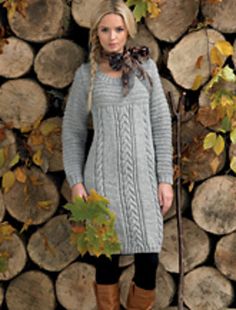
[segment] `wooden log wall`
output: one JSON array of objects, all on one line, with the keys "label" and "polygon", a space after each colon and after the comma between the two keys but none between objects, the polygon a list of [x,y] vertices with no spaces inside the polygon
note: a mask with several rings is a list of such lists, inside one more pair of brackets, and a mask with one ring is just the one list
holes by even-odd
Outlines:
[{"label": "wooden log wall", "polygon": [[[66,212],[62,207],[70,198],[69,188],[64,176],[61,152],[61,123],[66,100],[75,70],[87,58],[88,30],[91,11],[95,10],[101,0],[54,0],[30,0],[24,17],[18,13],[12,17],[0,6],[0,23],[4,28],[7,41],[0,55],[0,178],[1,182],[0,201],[0,261],[5,262],[5,269],[0,274],[0,308],[12,310],[49,310],[53,309],[84,310],[96,310],[93,288],[95,273],[93,257],[86,256],[81,258],[70,242],[70,226]],[[229,168],[229,158],[236,154],[235,144],[218,156],[211,150],[203,151],[203,137],[210,131],[197,118],[198,109],[209,104],[204,88],[214,68],[209,61],[210,50],[218,40],[228,40],[234,47],[234,55],[224,59],[232,68],[236,68],[236,9],[235,0],[212,1],[208,0],[176,0],[170,1],[160,0],[161,14],[153,19],[147,18],[140,23],[138,34],[128,45],[146,45],[150,47],[152,57],[158,65],[166,95],[176,107],[182,92],[186,93],[186,106],[181,108],[182,181],[182,205],[184,240],[184,309],[197,310],[215,310],[236,308],[236,176]],[[165,234],[157,276],[157,297],[154,309],[177,310],[178,260],[177,227],[174,202],[172,208],[165,218],[164,230]],[[121,276],[120,281],[122,310],[126,307],[127,294],[134,270],[133,256],[122,256],[120,260]],[[192,86],[197,75],[201,75],[200,88],[193,91]],[[4,229],[7,222],[14,228],[8,237]],[[173,113],[173,133],[177,124]],[[200,58],[202,65],[195,65]]]}]

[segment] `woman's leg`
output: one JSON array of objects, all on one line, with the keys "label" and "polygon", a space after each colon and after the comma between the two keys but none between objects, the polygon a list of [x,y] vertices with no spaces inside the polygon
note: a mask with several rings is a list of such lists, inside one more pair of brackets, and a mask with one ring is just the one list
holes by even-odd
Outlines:
[{"label": "woman's leg", "polygon": [[156,273],[158,266],[159,262],[159,258],[158,253],[137,253],[139,254],[135,254],[135,273],[133,281],[139,287],[147,290],[151,290],[155,288],[156,286]]},{"label": "woman's leg", "polygon": [[119,279],[119,256],[115,255],[110,259],[103,255],[98,257],[96,263],[96,276],[95,291],[97,302],[97,310],[120,310],[120,301],[118,281]]},{"label": "woman's leg", "polygon": [[130,289],[127,302],[127,310],[151,310],[155,302],[156,273],[159,261],[157,253],[142,253],[138,254],[135,254],[135,272],[133,280]]},{"label": "woman's leg", "polygon": [[101,284],[114,284],[118,282],[120,274],[119,273],[119,255],[112,255],[112,258],[110,259],[104,255],[100,255],[96,260],[96,283]]}]

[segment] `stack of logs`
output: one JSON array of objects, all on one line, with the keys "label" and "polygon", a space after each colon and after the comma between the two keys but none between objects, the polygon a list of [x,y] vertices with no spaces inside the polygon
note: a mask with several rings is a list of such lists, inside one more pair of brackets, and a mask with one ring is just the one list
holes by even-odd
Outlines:
[{"label": "stack of logs", "polygon": [[[6,268],[0,275],[0,308],[14,310],[49,310],[53,309],[84,310],[96,310],[93,288],[94,274],[93,258],[86,257],[82,259],[70,242],[70,226],[66,212],[62,206],[69,199],[69,189],[64,177],[61,153],[61,119],[67,95],[76,69],[87,57],[86,49],[90,15],[101,1],[87,0],[30,0],[24,17],[18,13],[9,17],[1,7],[1,24],[6,30],[6,42],[0,55],[0,174],[1,180],[0,203],[0,221],[2,236],[7,222],[16,230],[9,238],[0,237],[0,258],[6,258]],[[165,92],[171,95],[172,103],[176,105],[182,92],[186,92],[187,99],[186,108],[181,110],[182,126],[181,141],[184,152],[182,156],[183,180],[191,183],[191,193],[188,186],[182,187],[182,200],[184,239],[184,302],[187,310],[217,310],[235,308],[236,254],[236,179],[229,169],[228,159],[235,150],[216,156],[212,150],[203,151],[202,139],[210,129],[203,127],[197,119],[198,108],[210,104],[203,87],[210,78],[211,70],[209,55],[211,47],[219,40],[229,40],[234,46],[234,55],[227,60],[236,69],[236,24],[235,20],[236,10],[235,0],[210,1],[190,0],[160,0],[161,14],[155,18],[147,18],[140,24],[136,39],[130,40],[129,45],[147,45],[151,50],[151,55],[159,67]],[[160,266],[157,273],[157,297],[154,309],[177,309],[176,302],[178,263],[177,231],[174,205],[165,218],[163,250],[160,255]],[[120,258],[121,276],[121,304],[125,308],[128,289],[133,273],[133,256],[125,256]],[[196,92],[191,89],[197,74],[202,76],[201,86]],[[206,19],[211,23],[207,26],[201,27]],[[195,66],[200,56],[202,66]]]}]

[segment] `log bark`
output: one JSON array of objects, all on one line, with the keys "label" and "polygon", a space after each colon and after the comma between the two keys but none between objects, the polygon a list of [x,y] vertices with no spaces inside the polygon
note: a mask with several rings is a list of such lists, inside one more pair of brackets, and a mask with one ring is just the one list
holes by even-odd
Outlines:
[{"label": "log bark", "polygon": [[2,222],[5,214],[5,206],[3,200],[2,192],[0,190],[0,222]]},{"label": "log bark", "polygon": [[102,0],[97,0],[96,2],[93,0],[73,0],[72,3],[71,12],[74,19],[77,24],[82,27],[90,28],[90,22],[92,13],[97,10]]},{"label": "log bark", "polygon": [[6,281],[11,279],[17,275],[22,271],[25,266],[27,259],[27,257],[25,247],[21,239],[16,234],[12,234],[9,238],[8,240],[4,240],[0,245],[0,252],[8,254],[7,255],[7,268],[4,272],[0,272],[0,280],[2,281]]},{"label": "log bark", "polygon": [[[184,244],[184,271],[187,272],[191,270],[195,267],[204,262],[207,258],[210,252],[210,243],[208,235],[202,230],[192,221],[183,217]],[[179,273],[178,256],[178,242],[176,234],[177,230],[177,223],[176,219],[172,219],[164,225],[164,238],[162,250],[160,254],[160,261],[168,272]]]},{"label": "log bark", "polygon": [[26,16],[22,16],[20,13],[16,12],[13,17],[8,16],[8,19],[11,30],[15,33],[17,37],[21,38],[27,41],[36,42],[45,42],[61,36],[65,35],[67,31],[69,26],[70,16],[70,9],[63,0],[56,0],[52,1],[48,0],[31,0],[28,4],[26,11]]},{"label": "log bark", "polygon": [[[164,308],[170,305],[170,303],[171,303],[176,290],[174,282],[172,277],[164,268],[161,264],[159,264],[156,276],[156,281],[157,285],[156,292],[156,296],[157,296],[153,310],[156,310]],[[126,307],[126,303],[130,286],[131,284],[134,273],[134,265],[132,265],[124,270],[121,275],[120,280],[120,300],[121,304],[125,309]]]},{"label": "log bark", "polygon": [[182,36],[187,30],[192,23],[193,23],[197,16],[199,8],[199,0],[187,1],[189,0],[174,0],[170,1],[160,0],[160,8],[161,12],[158,16],[154,18],[148,17],[145,20],[146,24],[150,31],[157,39],[169,42],[174,42]]},{"label": "log bark", "polygon": [[224,277],[219,271],[214,268],[210,267],[200,267],[188,273],[185,277],[184,296],[184,301],[187,306],[190,310],[213,310],[211,309],[217,310],[224,309],[232,303],[233,299],[233,288],[231,282]]},{"label": "log bark", "polygon": [[82,48],[75,43],[69,40],[65,39],[57,39],[46,44],[41,48],[36,56],[34,64],[34,69],[37,75],[38,80],[42,83],[56,88],[63,88],[67,86],[72,82],[76,69],[81,65],[84,60],[84,52]]},{"label": "log bark", "polygon": [[43,227],[38,229],[35,233],[31,235],[27,247],[28,253],[32,261],[38,265],[46,270],[53,271],[60,271],[69,264],[77,258],[79,254],[74,244],[71,243],[71,226],[68,219],[66,215],[59,215],[61,216],[56,216],[49,220]]},{"label": "log bark", "polygon": [[160,61],[161,53],[158,43],[152,35],[144,25],[139,25],[137,34],[134,39],[130,38],[127,43],[128,48],[130,46],[145,46],[149,47],[150,51],[150,55],[152,59],[156,62],[158,62]]},{"label": "log bark", "polygon": [[203,16],[211,21],[211,25],[216,29],[224,33],[231,33],[236,32],[236,26],[235,22],[236,10],[235,1],[233,0],[227,0],[215,2],[211,2],[207,0],[202,0],[201,3],[201,9]]},{"label": "log bark", "polygon": [[34,81],[27,79],[18,79],[16,80],[10,80],[6,82],[1,86],[0,91],[0,118],[7,124],[12,127],[19,129],[23,131],[31,130],[36,122],[37,122],[43,117],[46,112],[47,108],[47,99],[44,91],[38,83]]},{"label": "log bark", "polygon": [[52,310],[56,309],[56,303],[54,291],[53,284],[49,277],[45,274],[39,271],[30,271],[23,273],[16,278],[10,282],[6,292],[6,302],[9,310],[46,310]]},{"label": "log bark", "polygon": [[23,223],[27,223],[30,225],[38,225],[43,223],[49,219],[55,212],[58,206],[59,202],[59,197],[58,192],[56,186],[52,180],[46,175],[36,168],[28,169],[24,168],[21,173],[22,175],[22,179],[16,179],[14,184],[10,190],[4,194],[4,202],[6,209],[12,217]]},{"label": "log bark", "polygon": [[96,309],[96,301],[94,291],[95,271],[94,267],[85,263],[75,262],[63,270],[58,276],[56,282],[56,291],[59,302],[64,307],[68,310],[92,310]]},{"label": "log bark", "polygon": [[235,281],[236,279],[236,232],[235,232],[221,238],[218,242],[216,247],[215,256],[215,262],[218,269],[228,278]]},{"label": "log bark", "polygon": [[15,37],[8,37],[7,42],[3,47],[2,53],[0,53],[0,76],[7,78],[18,78],[29,72],[30,69],[33,63],[34,55],[32,47],[27,43]]},{"label": "log bark", "polygon": [[203,29],[198,31],[192,32],[182,38],[175,46],[170,52],[168,57],[167,66],[171,72],[171,73],[177,84],[187,89],[192,89],[194,86],[197,77],[199,77],[199,87],[205,83],[209,78],[212,71],[215,65],[211,65],[209,55],[211,49],[217,41],[224,40],[223,35],[211,29],[207,30]]},{"label": "log bark", "polygon": [[41,122],[40,126],[32,131],[29,136],[27,143],[30,147],[33,153],[33,159],[35,155],[38,159],[37,163],[42,169],[45,173],[48,171],[54,172],[63,170],[62,151],[61,135],[62,119],[59,117],[52,117],[54,118],[49,118]]},{"label": "log bark", "polygon": [[216,176],[209,179],[200,185],[199,185],[194,194],[192,202],[192,214],[195,221],[200,227],[206,231],[210,232],[214,234],[219,235],[228,234],[232,232],[236,229],[236,178],[231,176],[224,175],[222,176]]},{"label": "log bark", "polygon": [[15,158],[17,151],[17,149],[15,137],[12,131],[7,129],[6,129],[5,125],[1,122],[0,123],[0,178],[6,171],[10,170],[11,163],[14,158]]}]

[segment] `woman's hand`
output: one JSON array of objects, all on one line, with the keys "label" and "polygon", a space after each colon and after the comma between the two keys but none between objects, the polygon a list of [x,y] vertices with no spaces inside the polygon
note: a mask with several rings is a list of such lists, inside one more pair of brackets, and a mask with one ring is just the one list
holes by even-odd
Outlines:
[{"label": "woman's hand", "polygon": [[159,202],[162,209],[162,214],[164,215],[168,212],[172,205],[173,199],[173,189],[171,184],[165,183],[161,183],[160,182],[158,191],[159,195]]},{"label": "woman's hand", "polygon": [[78,183],[74,185],[71,190],[72,202],[74,202],[76,197],[78,197],[78,196],[85,200],[87,200],[87,197],[88,195],[83,184],[84,183]]}]

